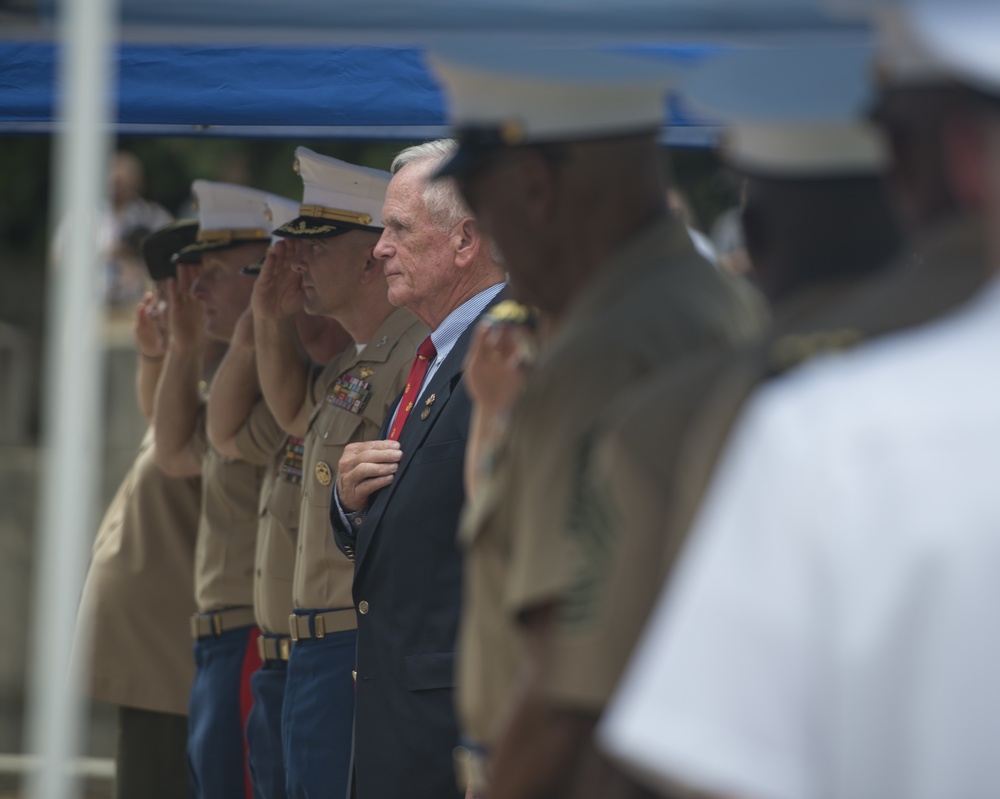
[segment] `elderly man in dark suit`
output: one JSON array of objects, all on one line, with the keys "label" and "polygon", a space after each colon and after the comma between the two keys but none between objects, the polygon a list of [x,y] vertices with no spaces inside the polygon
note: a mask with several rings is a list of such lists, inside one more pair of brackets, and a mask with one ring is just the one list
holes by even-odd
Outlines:
[{"label": "elderly man in dark suit", "polygon": [[458,737],[453,700],[454,651],[460,604],[462,561],[456,538],[458,517],[464,501],[463,468],[471,406],[461,378],[473,322],[495,302],[503,287],[504,271],[451,182],[430,182],[430,177],[456,151],[453,142],[439,141],[406,149],[395,160],[383,210],[384,232],[373,253],[384,261],[389,301],[410,311],[433,332],[418,349],[402,399],[384,423],[380,440],[347,445],[339,465],[332,520],[340,548],[355,559],[354,599],[359,613],[356,688],[355,757],[357,795],[362,799],[458,796],[451,758]]}]

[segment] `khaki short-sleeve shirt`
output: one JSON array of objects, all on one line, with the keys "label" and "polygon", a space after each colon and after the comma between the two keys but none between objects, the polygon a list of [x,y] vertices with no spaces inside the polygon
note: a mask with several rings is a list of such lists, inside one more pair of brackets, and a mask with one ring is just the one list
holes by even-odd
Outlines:
[{"label": "khaki short-sleeve shirt", "polygon": [[346,444],[377,438],[384,419],[402,390],[417,348],[428,332],[407,310],[397,309],[386,319],[360,354],[352,347],[329,364],[313,383],[313,398],[316,404],[304,442],[304,463],[299,531],[293,583],[294,606],[299,609],[322,610],[352,607],[353,563],[337,548],[330,521],[330,503],[340,457]]},{"label": "khaki short-sleeve shirt", "polygon": [[591,612],[580,623],[559,625],[554,638],[546,691],[558,703],[598,714],[610,699],[655,601],[679,554],[732,426],[753,389],[770,375],[780,374],[818,354],[856,345],[878,335],[923,323],[967,300],[988,277],[983,231],[976,226],[962,223],[935,231],[919,242],[920,261],[908,258],[869,278],[829,282],[802,290],[776,310],[774,328],[760,344],[727,353],[713,353],[652,377],[618,415],[612,411],[582,484],[583,509],[577,524],[588,538],[601,541],[604,579],[599,583],[578,583],[572,602],[589,605]]},{"label": "khaki short-sleeve shirt", "polygon": [[[240,451],[248,454],[254,460],[235,460],[223,456],[206,444],[202,443],[202,504],[195,560],[195,597],[200,613],[236,607],[253,607],[253,581],[260,493],[269,460],[283,435],[261,397],[255,404],[237,443]],[[204,432],[204,412],[198,428]]]},{"label": "khaki short-sleeve shirt", "polygon": [[292,586],[299,521],[299,511],[302,493],[301,488],[303,468],[303,439],[286,436],[268,464],[261,491],[254,577],[254,607],[258,624],[264,632],[285,635],[288,631],[288,617],[292,610]]},{"label": "khaki short-sleeve shirt", "polygon": [[193,561],[200,509],[200,478],[178,479],[167,477],[155,464],[152,430],[146,433],[133,464],[105,514],[94,543],[93,556],[83,592],[78,623],[77,655],[90,651],[88,694],[96,700],[154,711],[186,715],[194,664],[191,656],[189,618],[195,610],[193,595]]},{"label": "khaki short-sleeve shirt", "polygon": [[591,447],[594,425],[631,384],[661,365],[704,349],[720,346],[758,334],[763,324],[763,305],[755,295],[738,286],[695,253],[683,225],[673,220],[656,223],[623,249],[579,297],[540,356],[512,418],[508,443],[481,501],[466,512],[461,535],[467,549],[466,582],[459,654],[459,709],[467,731],[488,744],[508,701],[522,658],[517,616],[528,609],[563,600],[578,580],[600,580],[598,543],[575,537],[571,514],[578,503],[573,490]]}]

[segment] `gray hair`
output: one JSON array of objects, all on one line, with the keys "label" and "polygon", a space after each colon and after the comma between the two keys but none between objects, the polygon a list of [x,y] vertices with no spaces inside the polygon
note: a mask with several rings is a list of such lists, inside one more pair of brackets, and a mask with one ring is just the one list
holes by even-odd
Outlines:
[{"label": "gray hair", "polygon": [[[469,216],[475,218],[459,192],[454,178],[449,177],[434,180],[428,180],[423,192],[423,200],[430,214],[445,228],[450,228]],[[391,163],[390,171],[394,175],[407,166],[416,163],[427,164],[431,175],[458,151],[458,143],[453,139],[439,139],[411,146],[398,153]],[[483,236],[493,260],[498,264],[503,264],[502,254],[492,238]]]},{"label": "gray hair", "polygon": [[[437,180],[428,180],[423,193],[423,198],[430,214],[444,226],[449,228],[464,218],[473,216],[459,193],[455,182],[451,177]],[[426,164],[431,174],[435,171],[457,152],[457,142],[452,139],[441,139],[412,146],[401,151],[394,159],[391,165],[391,172],[395,174],[405,167],[415,163]]]}]

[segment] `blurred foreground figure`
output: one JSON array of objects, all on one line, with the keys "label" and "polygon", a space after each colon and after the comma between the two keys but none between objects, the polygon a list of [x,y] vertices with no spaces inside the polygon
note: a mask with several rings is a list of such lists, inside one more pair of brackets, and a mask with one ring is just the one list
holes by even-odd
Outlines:
[{"label": "blurred foreground figure", "polygon": [[[886,165],[885,149],[875,130],[858,118],[872,95],[868,83],[870,48],[786,49],[722,56],[692,73],[683,89],[692,103],[728,125],[723,160],[746,180],[743,226],[758,282],[774,305],[771,332],[754,344],[708,353],[659,372],[604,418],[591,462],[576,491],[582,499],[575,525],[581,538],[593,542],[592,562],[600,565],[604,580],[578,579],[568,597],[579,613],[562,621],[556,633],[547,677],[550,693],[567,709],[595,722],[609,700],[685,536],[730,429],[748,395],[761,382],[813,349],[854,346],[872,322],[848,312],[832,330],[830,313],[870,275],[888,264],[901,242],[882,175]],[[581,772],[574,795],[603,798],[621,778],[594,764]],[[840,101],[818,90],[832,73],[846,90]],[[748,108],[741,81],[768,88]],[[904,314],[889,311],[879,322],[896,324]],[[782,83],[781,75],[797,74],[795,84]]]},{"label": "blurred foreground figure", "polygon": [[[1000,510],[992,482],[1000,467],[1000,418],[996,406],[1000,349],[1000,250],[994,231],[985,249],[975,246],[976,234],[953,229],[942,250],[920,250],[923,262],[970,275],[962,261],[974,260],[989,278],[970,299],[931,324],[869,344],[847,355],[820,359],[768,384],[751,399],[726,450],[671,584],[661,597],[646,634],[600,732],[605,747],[635,773],[665,792],[678,785],[715,796],[769,799],[906,797],[920,799],[992,796],[1000,794],[1000,763],[994,749],[1000,734],[1000,645],[992,632],[1000,599]],[[995,56],[1000,17],[996,8],[920,4],[902,18],[935,61],[921,61],[921,81],[949,76],[957,83],[928,90],[946,117],[923,122],[940,134],[942,177],[955,210],[996,230],[1000,205],[1000,77]],[[924,128],[907,137],[896,127],[895,151],[922,138]],[[911,113],[922,100],[913,90],[906,99]],[[927,193],[907,198],[913,203],[944,198]],[[943,273],[939,293],[956,285]]]},{"label": "blurred foreground figure", "polygon": [[[537,307],[550,329],[511,415],[509,436],[464,515],[461,537],[466,551],[466,577],[458,674],[461,721],[470,740],[459,754],[469,790],[482,793],[489,763],[489,795],[499,797],[553,795],[571,770],[579,741],[590,733],[564,716],[538,675],[543,671],[557,618],[576,609],[564,603],[582,565],[593,553],[589,543],[574,535],[574,477],[585,464],[595,420],[618,403],[629,386],[654,368],[692,353],[746,339],[761,331],[762,308],[750,290],[731,281],[697,254],[683,222],[668,215],[657,137],[664,115],[663,99],[670,77],[657,62],[574,51],[502,50],[479,46],[437,54],[433,62],[448,91],[460,150],[441,173],[455,175],[478,220],[502,249],[515,298]],[[588,579],[601,580],[601,572],[585,567]]]},{"label": "blurred foreground figure", "polygon": [[[185,756],[188,698],[195,667],[189,651],[189,619],[195,608],[192,583],[194,552],[200,503],[200,480],[196,477],[174,479],[167,476],[155,465],[152,428],[142,441],[135,461],[105,515],[94,543],[93,557],[82,595],[75,646],[76,662],[89,673],[88,693],[93,699],[118,705],[115,799],[185,799],[190,795]],[[167,348],[167,304],[156,294],[151,294],[140,304],[136,320],[138,359],[137,390],[144,415],[149,419]],[[184,220],[153,233],[143,244],[144,259],[151,279],[160,287],[173,275],[172,253],[193,242],[198,223]]]}]

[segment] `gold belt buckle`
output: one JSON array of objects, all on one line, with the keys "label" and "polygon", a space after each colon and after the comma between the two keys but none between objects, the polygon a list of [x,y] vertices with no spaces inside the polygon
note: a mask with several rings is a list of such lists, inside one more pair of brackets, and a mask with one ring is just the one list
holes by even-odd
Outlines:
[{"label": "gold belt buckle", "polygon": [[290,660],[291,639],[289,638],[283,637],[278,640],[278,653],[281,660],[286,661]]},{"label": "gold belt buckle", "polygon": [[298,615],[292,613],[289,617],[289,624],[291,640],[294,642],[299,640],[298,627]]},{"label": "gold belt buckle", "polygon": [[261,661],[267,660],[266,653],[266,640],[262,635],[257,638],[258,652]]},{"label": "gold belt buckle", "polygon": [[213,613],[211,616],[212,631],[217,638],[223,634],[223,626],[221,613]]},{"label": "gold belt buckle", "polygon": [[319,639],[324,638],[326,633],[325,628],[325,624],[323,616],[317,613],[314,617],[315,638]]}]

